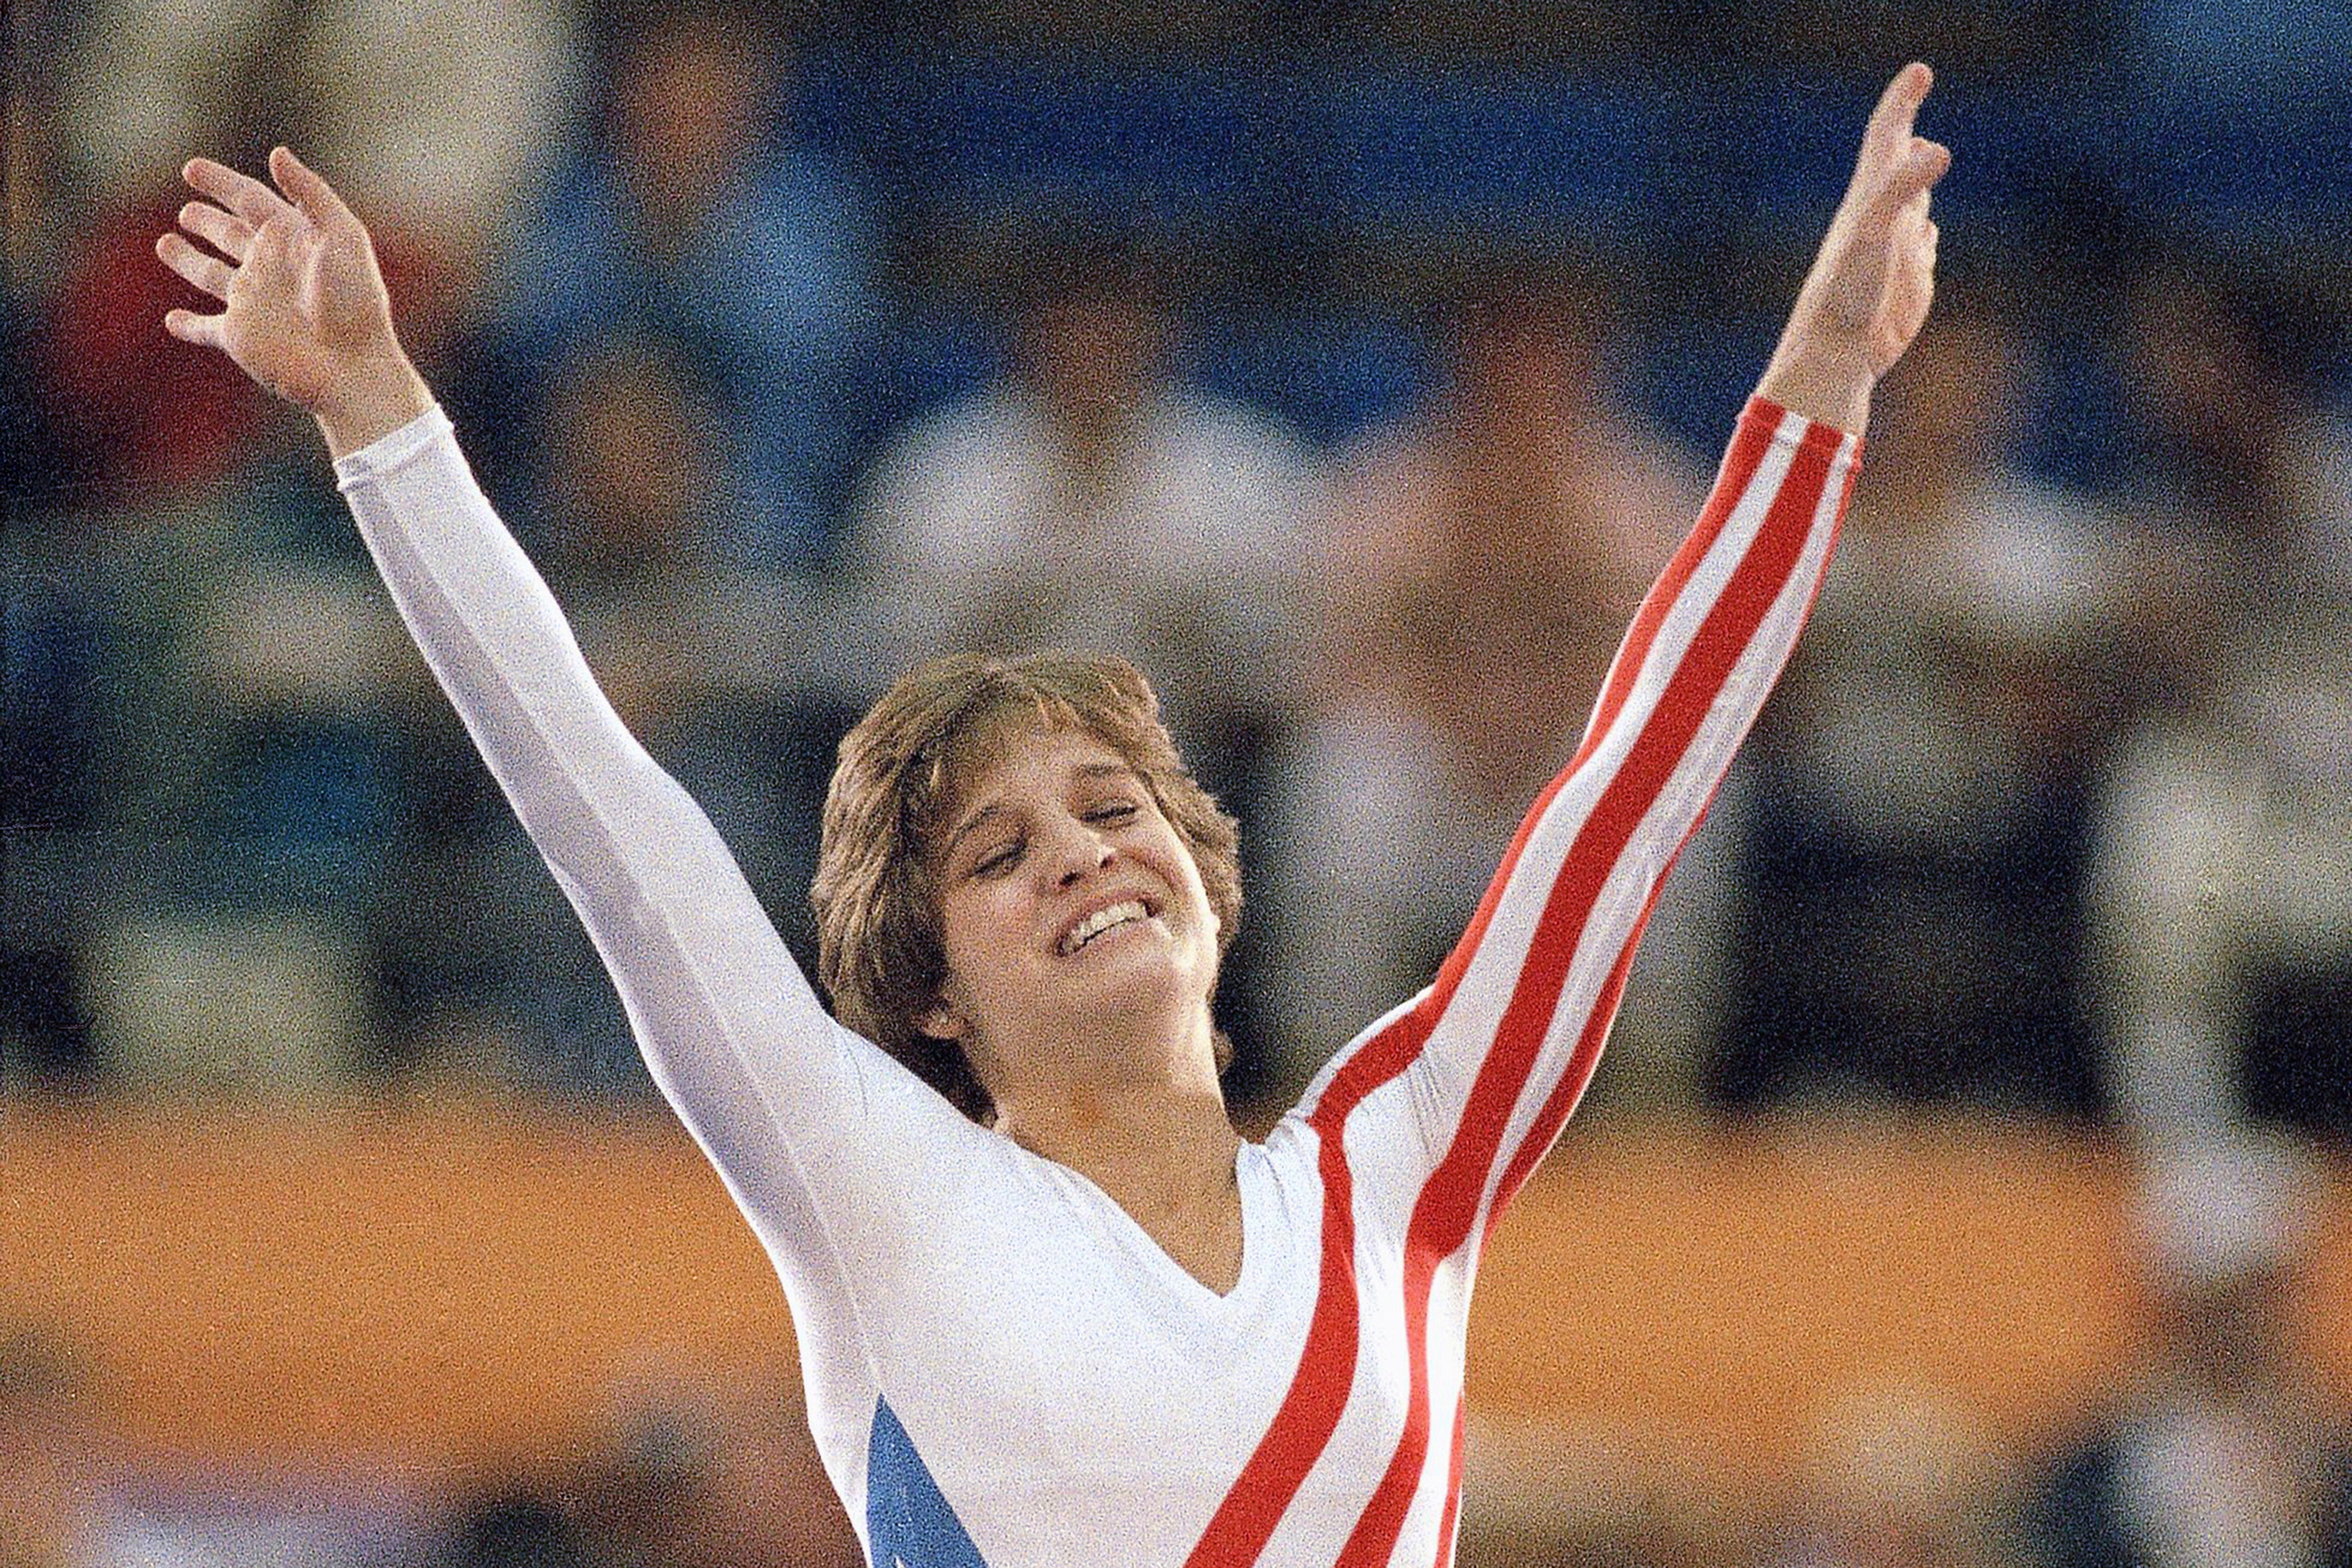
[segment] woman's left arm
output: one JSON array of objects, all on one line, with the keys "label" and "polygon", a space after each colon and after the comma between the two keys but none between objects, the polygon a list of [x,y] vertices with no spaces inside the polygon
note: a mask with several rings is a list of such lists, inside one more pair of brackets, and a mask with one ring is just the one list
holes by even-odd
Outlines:
[{"label": "woman's left arm", "polygon": [[1617,653],[1575,757],[1534,803],[1466,932],[1425,992],[1377,1024],[1323,1071],[1299,1109],[1327,1138],[1344,1137],[1355,1107],[1379,1096],[1381,1128],[1410,1133],[1348,1143],[1349,1159],[1386,1164],[1410,1209],[1417,1243],[1444,1257],[1488,1227],[1555,1138],[1591,1076],[1640,936],[1665,874],[1696,826],[1792,650],[1824,573],[1856,470],[1871,391],[1922,326],[1931,296],[1936,234],[1927,206],[1950,154],[1911,132],[1931,76],[1915,63],[1894,78],[1872,116],[1851,183],[1764,377],[1743,413],[1696,525],[1645,598]]}]

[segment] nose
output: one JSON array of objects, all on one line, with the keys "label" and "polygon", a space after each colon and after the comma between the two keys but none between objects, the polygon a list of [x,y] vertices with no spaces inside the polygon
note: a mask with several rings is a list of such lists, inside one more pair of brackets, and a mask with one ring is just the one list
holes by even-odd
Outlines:
[{"label": "nose", "polygon": [[1108,865],[1117,853],[1113,846],[1094,826],[1075,817],[1065,818],[1055,837],[1054,860],[1050,863],[1055,867],[1058,886],[1067,888]]}]

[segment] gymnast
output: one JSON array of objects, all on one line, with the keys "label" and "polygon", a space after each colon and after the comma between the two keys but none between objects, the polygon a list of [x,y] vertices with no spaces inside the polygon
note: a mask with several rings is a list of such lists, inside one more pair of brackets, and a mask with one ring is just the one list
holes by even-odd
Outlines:
[{"label": "gymnast", "polygon": [[1450,1559],[1460,1490],[1466,1318],[1473,1275],[1492,1224],[1558,1134],[1591,1074],[1649,909],[1800,634],[1853,481],[1873,389],[1923,326],[1937,238],[1927,206],[1950,154],[1913,130],[1931,74],[1916,63],[1895,75],[1868,121],[1852,178],[1694,528],[1634,617],[1575,753],[1535,801],[1465,934],[1428,987],[1356,1035],[1261,1144],[1244,1140],[1226,1113],[1210,1001],[1241,904],[1234,824],[1185,771],[1141,675],[1111,655],[958,653],[906,674],[841,743],[815,880],[823,1006],[703,814],[628,733],[594,682],[550,591],[484,499],[435,399],[402,351],[367,229],[322,178],[280,147],[262,181],[201,158],[184,169],[195,192],[158,255],[220,308],[168,312],[172,334],[217,350],[317,421],[361,533],[414,637],[608,966],[655,1081],[713,1163],[779,1271],[795,1327],[811,1424],[828,1471],[877,1568],[1027,1567],[1111,1559],[1136,1565],[1443,1563]]}]

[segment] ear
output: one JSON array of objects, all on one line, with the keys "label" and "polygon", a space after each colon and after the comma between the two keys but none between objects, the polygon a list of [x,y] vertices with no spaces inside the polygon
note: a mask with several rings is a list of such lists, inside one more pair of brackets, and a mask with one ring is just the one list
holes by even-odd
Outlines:
[{"label": "ear", "polygon": [[916,1020],[919,1031],[929,1037],[962,1043],[971,1032],[971,1024],[967,1017],[941,995]]}]

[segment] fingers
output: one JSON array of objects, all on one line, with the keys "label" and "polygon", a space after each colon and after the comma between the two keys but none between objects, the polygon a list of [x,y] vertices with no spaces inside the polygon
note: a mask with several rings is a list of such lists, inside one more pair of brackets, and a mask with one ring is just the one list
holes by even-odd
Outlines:
[{"label": "fingers", "polygon": [[279,145],[270,155],[270,172],[278,184],[308,218],[323,228],[344,225],[357,225],[357,217],[326,181],[302,162],[287,148]]},{"label": "fingers", "polygon": [[166,312],[163,323],[168,332],[181,340],[200,346],[216,348],[223,346],[222,325],[225,319],[222,314],[204,315],[184,308],[175,308]]},{"label": "fingers", "polygon": [[1905,66],[1886,86],[1873,113],[1865,137],[1869,141],[1900,147],[1910,139],[1918,109],[1933,85],[1933,73],[1926,64],[1915,61]]},{"label": "fingers", "polygon": [[1942,144],[1915,137],[1897,162],[1880,172],[1871,197],[1874,205],[1885,213],[1903,213],[1916,202],[1923,202],[1951,165],[1952,152]]},{"label": "fingers", "polygon": [[1901,68],[1884,89],[1865,131],[1856,174],[1863,176],[1874,168],[1883,178],[1882,195],[1888,204],[1899,206],[1918,191],[1931,187],[1949,165],[1951,155],[1948,148],[1915,134],[1916,115],[1934,81],[1933,71],[1923,63],[1915,61]]},{"label": "fingers", "polygon": [[194,158],[184,165],[184,177],[193,188],[219,203],[255,229],[272,217],[293,210],[286,201],[263,183],[208,158]]},{"label": "fingers", "polygon": [[1949,167],[1953,157],[1948,147],[1913,133],[1917,112],[1935,79],[1924,63],[1913,62],[1895,74],[1883,91],[1865,131],[1844,205],[1870,226],[1889,221],[1916,195],[1934,187]]},{"label": "fingers", "polygon": [[1911,137],[1907,145],[1887,157],[1887,162],[1874,163],[1868,159],[1857,168],[1853,194],[1884,221],[1904,213],[1916,203],[1923,203],[1951,165],[1952,154],[1945,145],[1922,138]]},{"label": "fingers", "polygon": [[226,299],[235,271],[226,261],[196,246],[177,232],[168,232],[157,239],[155,249],[160,259],[185,280],[216,298]]},{"label": "fingers", "polygon": [[248,257],[256,230],[253,225],[210,204],[191,202],[180,208],[178,218],[181,225],[208,242],[233,261],[242,263]]},{"label": "fingers", "polygon": [[1920,193],[1928,190],[1949,170],[1953,156],[1949,148],[1938,142],[1922,138],[1914,138],[1908,150],[1908,161],[1901,181]]}]

